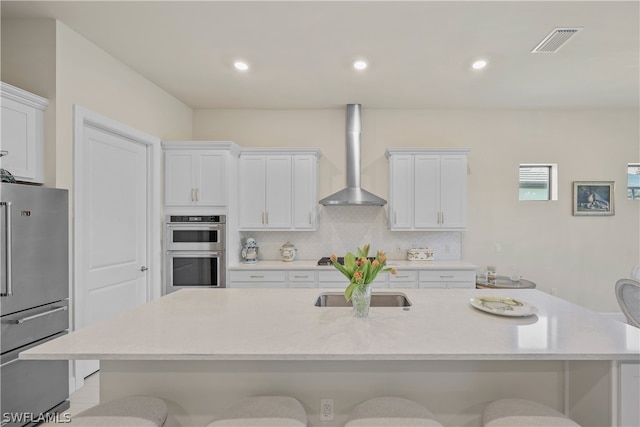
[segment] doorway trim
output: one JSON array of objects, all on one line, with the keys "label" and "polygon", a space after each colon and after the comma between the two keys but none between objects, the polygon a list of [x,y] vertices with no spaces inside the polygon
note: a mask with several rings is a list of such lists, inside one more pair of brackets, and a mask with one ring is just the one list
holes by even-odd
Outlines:
[{"label": "doorway trim", "polygon": [[[161,269],[161,246],[162,224],[161,218],[162,206],[162,174],[161,167],[162,155],[161,140],[157,137],[145,133],[87,109],[78,105],[74,104],[73,108],[74,122],[73,151],[73,216],[71,225],[73,246],[71,250],[73,262],[70,294],[71,298],[71,322],[72,330],[79,329],[82,314],[78,309],[83,303],[83,296],[76,284],[76,279],[81,276],[82,257],[84,252],[82,240],[77,231],[82,230],[83,220],[81,213],[83,198],[82,161],[84,153],[84,128],[90,126],[103,130],[146,146],[147,176],[148,189],[147,196],[147,254],[148,258],[147,293],[147,302],[161,296],[161,282],[162,278]],[[70,378],[70,391],[76,390],[84,385],[84,378],[79,373],[78,364],[74,361],[72,370],[74,378]]]}]

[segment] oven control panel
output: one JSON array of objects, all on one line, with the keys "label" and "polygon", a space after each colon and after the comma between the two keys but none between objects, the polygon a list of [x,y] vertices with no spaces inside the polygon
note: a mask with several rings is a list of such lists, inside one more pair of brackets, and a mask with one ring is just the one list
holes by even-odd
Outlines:
[{"label": "oven control panel", "polygon": [[225,215],[212,215],[204,216],[195,215],[185,216],[178,216],[172,215],[168,217],[168,223],[226,223]]}]

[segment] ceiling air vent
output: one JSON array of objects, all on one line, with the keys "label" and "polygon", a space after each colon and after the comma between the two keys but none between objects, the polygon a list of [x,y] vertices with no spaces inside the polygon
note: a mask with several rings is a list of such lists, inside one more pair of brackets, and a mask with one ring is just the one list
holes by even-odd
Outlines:
[{"label": "ceiling air vent", "polygon": [[556,28],[539,43],[532,51],[532,53],[555,53],[572,37],[579,31],[583,28]]}]

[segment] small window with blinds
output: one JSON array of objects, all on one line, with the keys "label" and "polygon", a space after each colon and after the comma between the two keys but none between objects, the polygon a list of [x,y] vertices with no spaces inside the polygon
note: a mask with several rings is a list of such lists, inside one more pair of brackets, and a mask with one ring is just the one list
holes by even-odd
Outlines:
[{"label": "small window with blinds", "polygon": [[521,164],[519,167],[519,200],[525,201],[538,200],[557,200],[557,164]]},{"label": "small window with blinds", "polygon": [[629,163],[627,166],[627,175],[628,181],[627,190],[628,200],[640,200],[640,163]]}]

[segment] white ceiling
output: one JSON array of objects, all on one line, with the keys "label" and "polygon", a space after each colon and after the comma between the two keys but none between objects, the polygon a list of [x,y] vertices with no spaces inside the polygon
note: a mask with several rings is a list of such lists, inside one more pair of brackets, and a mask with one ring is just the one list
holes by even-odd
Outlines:
[{"label": "white ceiling", "polygon": [[[367,108],[592,108],[639,107],[640,88],[640,3],[636,1],[467,1],[353,1],[254,1],[111,1],[41,2],[1,1],[2,18],[52,17],[57,19],[193,108],[336,108],[348,103],[360,103]],[[584,28],[555,54],[531,54],[531,50],[556,27],[580,27]],[[251,63],[251,70],[242,74],[234,70],[231,63],[239,57]],[[370,61],[370,68],[361,73],[351,69],[352,60],[362,57]],[[479,56],[489,60],[489,66],[480,72],[471,71],[470,63]]]}]

